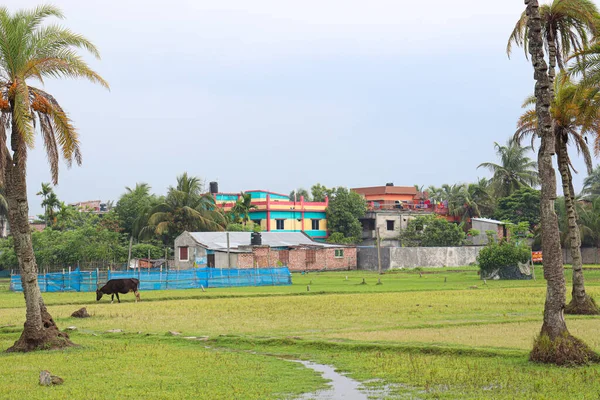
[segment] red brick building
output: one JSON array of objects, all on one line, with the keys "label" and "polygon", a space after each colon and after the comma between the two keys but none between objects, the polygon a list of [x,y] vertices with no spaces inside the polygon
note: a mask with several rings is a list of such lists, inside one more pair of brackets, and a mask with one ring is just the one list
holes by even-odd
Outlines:
[{"label": "red brick building", "polygon": [[[286,266],[292,271],[317,270],[353,270],[357,268],[357,254],[356,247],[327,244],[313,241],[309,236],[299,232],[261,232],[261,244],[251,245],[251,232],[207,232],[193,233],[185,232],[175,240],[175,265],[180,268],[206,267],[225,268],[262,268],[282,266]],[[229,233],[229,247],[227,238]]]}]

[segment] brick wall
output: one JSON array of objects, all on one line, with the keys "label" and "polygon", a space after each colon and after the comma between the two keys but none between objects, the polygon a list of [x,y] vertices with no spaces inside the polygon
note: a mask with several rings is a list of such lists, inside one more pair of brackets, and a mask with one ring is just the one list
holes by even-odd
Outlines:
[{"label": "brick wall", "polygon": [[243,269],[249,269],[254,267],[253,262],[254,264],[254,255],[251,253],[242,253],[238,254],[238,268]]},{"label": "brick wall", "polygon": [[[237,257],[238,267],[242,269],[253,268],[258,264],[258,268],[275,267],[280,263],[285,265],[292,271],[317,270],[353,270],[357,269],[357,253],[356,248],[343,248],[343,257],[335,257],[335,248],[293,248],[289,250],[273,250],[267,246],[257,246],[252,248],[252,253],[239,253]],[[287,262],[285,262],[285,252],[287,252]]]}]

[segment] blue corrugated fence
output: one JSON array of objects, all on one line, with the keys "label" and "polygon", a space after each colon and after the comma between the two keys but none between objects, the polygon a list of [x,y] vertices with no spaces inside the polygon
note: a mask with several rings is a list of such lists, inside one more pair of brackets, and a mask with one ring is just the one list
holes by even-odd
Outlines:
[{"label": "blue corrugated fence", "polygon": [[[210,288],[288,285],[292,284],[290,270],[286,267],[278,268],[242,269],[227,269],[205,268],[185,270],[171,270],[151,269],[145,270],[111,271],[107,273],[100,273],[101,279],[95,271],[90,272],[75,270],[70,272],[38,274],[38,282],[42,292],[66,292],[70,291],[83,292],[94,292],[99,285],[105,284],[107,280],[121,278],[138,278],[140,282],[140,290],[162,290],[175,289]],[[22,287],[20,275],[12,275],[10,285],[11,291],[22,291]]]}]

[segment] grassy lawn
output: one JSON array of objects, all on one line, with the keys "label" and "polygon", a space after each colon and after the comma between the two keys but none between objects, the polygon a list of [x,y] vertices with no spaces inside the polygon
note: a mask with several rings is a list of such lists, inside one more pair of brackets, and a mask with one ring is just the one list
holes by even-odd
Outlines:
[{"label": "grassy lawn", "polygon": [[[142,292],[142,303],[134,303],[132,295],[122,296],[122,303],[96,302],[94,293],[46,293],[44,298],[59,327],[77,326],[71,338],[82,347],[65,351],[20,355],[0,354],[0,398],[241,398],[290,398],[322,388],[325,382],[318,373],[278,357],[291,357],[329,364],[368,385],[389,385],[389,397],[448,398],[598,398],[600,391],[600,366],[569,369],[533,365],[527,361],[528,350],[541,325],[545,286],[541,269],[536,269],[536,281],[480,281],[475,268],[467,267],[457,272],[455,268],[425,269],[421,271],[399,271],[381,276],[364,271],[294,274],[292,286]],[[9,292],[7,280],[0,281],[0,348],[7,348],[17,338],[24,319],[24,302],[22,294]],[[568,316],[570,331],[600,351],[600,318]],[[37,376],[43,368],[65,378],[65,385],[45,389],[37,385]],[[588,269],[585,273],[588,292],[600,299],[600,270]],[[71,313],[84,305],[93,317],[81,320],[69,317]],[[184,336],[209,336],[208,342],[168,336],[167,331],[179,331]],[[121,329],[123,333],[104,333],[111,329]],[[565,268],[565,275],[570,283],[570,270]]]}]

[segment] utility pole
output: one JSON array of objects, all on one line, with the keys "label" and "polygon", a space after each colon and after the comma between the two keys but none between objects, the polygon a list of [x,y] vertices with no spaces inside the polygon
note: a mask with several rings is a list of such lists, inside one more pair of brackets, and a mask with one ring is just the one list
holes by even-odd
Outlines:
[{"label": "utility pole", "polygon": [[380,238],[380,231],[379,227],[377,227],[376,232],[377,247],[378,265],[378,271],[381,276],[382,273],[381,259]]},{"label": "utility pole", "polygon": [[131,234],[130,239],[128,254],[128,261],[127,268],[129,268],[131,263],[132,247],[133,241],[133,237]]}]

